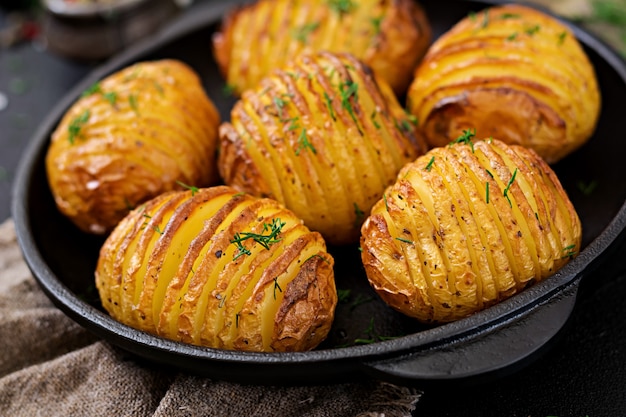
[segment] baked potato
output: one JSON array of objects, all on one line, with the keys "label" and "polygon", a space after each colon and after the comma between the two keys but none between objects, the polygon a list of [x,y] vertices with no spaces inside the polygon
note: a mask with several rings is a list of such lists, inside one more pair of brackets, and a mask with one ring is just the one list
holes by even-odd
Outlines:
[{"label": "baked potato", "polygon": [[274,200],[253,198],[224,185],[209,188],[163,193],[134,210],[118,224],[102,246],[95,274],[97,287],[104,307],[115,319],[132,327],[170,339],[215,348],[254,351],[300,351],[312,349],[326,337],[332,323],[337,299],[333,271],[333,257],[326,252],[325,242],[319,233],[309,231],[295,215]]},{"label": "baked potato", "polygon": [[231,110],[231,121],[219,126],[220,146],[218,168],[225,184],[254,195],[273,198],[286,205],[312,229],[321,232],[328,243],[340,244],[358,241],[360,226],[371,207],[380,197],[385,188],[392,183],[401,167],[426,151],[426,144],[416,134],[414,125],[384,80],[378,80],[365,65],[351,55],[319,52],[302,55],[264,79],[255,90],[247,90]]},{"label": "baked potato", "polygon": [[138,63],[114,73],[92,86],[68,110],[53,133],[46,157],[47,176],[57,207],[83,231],[96,234],[107,234],[134,207],[163,192],[183,188],[179,183],[197,186],[207,186],[218,180],[216,165],[217,132],[220,121],[216,108],[204,92],[197,74],[184,63],[172,60]]},{"label": "baked potato", "polygon": [[362,259],[370,283],[385,302],[395,309],[424,323],[445,323],[468,316],[509,297],[553,274],[581,250],[581,224],[576,212],[554,172],[533,150],[517,145],[508,145],[498,140],[471,141],[472,132],[466,131],[459,142],[446,147],[435,148],[406,166],[398,175],[398,179],[376,204],[362,228]]},{"label": "baked potato", "polygon": [[420,121],[424,136],[431,146],[444,146],[467,129],[475,128],[480,137],[496,137],[503,141],[532,148],[548,163],[555,163],[585,143],[593,134],[600,111],[600,97],[595,72],[583,49],[569,28],[555,19],[534,9],[515,5],[487,8],[463,19],[434,43],[416,71],[414,80],[407,94],[407,107]]},{"label": "baked potato", "polygon": [[237,94],[254,87],[276,67],[280,67],[301,52],[323,50],[334,52],[348,52],[363,61],[390,84],[397,94],[404,94],[410,82],[414,68],[425,53],[431,41],[431,30],[426,15],[418,4],[411,0],[334,0],[330,1],[316,0],[301,1],[295,0],[261,0],[255,3],[238,8],[225,18],[221,28],[213,37],[214,55],[228,84]]}]

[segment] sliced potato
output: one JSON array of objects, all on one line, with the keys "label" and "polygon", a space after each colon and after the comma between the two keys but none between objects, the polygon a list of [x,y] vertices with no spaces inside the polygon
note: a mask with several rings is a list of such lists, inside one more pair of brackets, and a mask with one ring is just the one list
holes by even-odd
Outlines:
[{"label": "sliced potato", "polygon": [[[387,190],[384,198],[373,207],[371,215],[364,223],[361,236],[362,258],[370,284],[390,306],[407,315],[427,323],[452,321],[472,314],[498,302],[553,274],[581,250],[581,222],[554,172],[534,151],[517,145],[509,146],[498,140],[486,140],[436,148],[405,167],[399,174],[396,183]],[[466,132],[466,140],[472,137]]]},{"label": "sliced potato", "polygon": [[600,109],[600,97],[594,69],[572,31],[554,18],[530,8],[514,5],[488,8],[462,20],[435,42],[416,71],[414,80],[408,92],[408,109],[420,119],[422,131],[431,146],[444,146],[467,129],[475,128],[480,137],[492,136],[509,143],[533,148],[548,163],[556,162],[584,144],[594,132]]},{"label": "sliced potato", "polygon": [[218,162],[219,171],[226,184],[255,195],[273,198],[283,203],[305,221],[307,226],[322,233],[329,243],[342,244],[358,240],[360,226],[366,215],[388,185],[392,183],[401,167],[425,151],[426,145],[417,134],[411,119],[400,106],[388,85],[382,80],[377,81],[369,69],[351,55],[322,52],[310,55],[305,54],[263,80],[256,90],[247,90],[231,111],[231,121],[220,126],[221,147]]},{"label": "sliced potato", "polygon": [[68,110],[54,132],[46,158],[46,166],[49,184],[59,210],[84,231],[96,234],[107,234],[131,209],[163,192],[183,188],[178,182],[195,186],[205,186],[217,181],[216,159],[217,131],[220,120],[214,105],[206,95],[197,74],[184,63],[172,59],[135,64],[109,76],[93,86]]},{"label": "sliced potato", "polygon": [[304,51],[316,51],[321,50],[350,53],[363,61],[390,84],[397,94],[404,94],[411,80],[413,70],[426,51],[431,41],[431,30],[426,15],[416,2],[409,0],[373,0],[343,1],[310,0],[306,1],[286,0],[262,0],[235,10],[224,20],[221,30],[214,35],[213,41],[215,56],[228,83],[239,93],[254,87],[276,67],[281,67],[289,60]]},{"label": "sliced potato", "polygon": [[325,243],[319,233],[309,231],[295,215],[274,200],[255,198],[224,186],[166,193],[149,201],[125,217],[109,236],[101,250],[96,272],[96,283],[104,307],[115,319],[132,327],[178,341],[217,348],[253,351],[301,351],[315,348],[327,335],[331,326],[337,301],[333,269],[334,259],[326,251]]}]

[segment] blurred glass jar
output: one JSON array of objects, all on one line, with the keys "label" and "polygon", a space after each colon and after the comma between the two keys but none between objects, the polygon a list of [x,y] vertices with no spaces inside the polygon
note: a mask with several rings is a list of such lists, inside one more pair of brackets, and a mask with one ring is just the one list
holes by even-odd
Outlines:
[{"label": "blurred glass jar", "polygon": [[46,12],[43,21],[43,33],[47,48],[52,52],[70,58],[82,60],[102,60],[125,48],[140,39],[153,33],[174,15],[180,8],[176,0],[43,0],[42,3]]}]

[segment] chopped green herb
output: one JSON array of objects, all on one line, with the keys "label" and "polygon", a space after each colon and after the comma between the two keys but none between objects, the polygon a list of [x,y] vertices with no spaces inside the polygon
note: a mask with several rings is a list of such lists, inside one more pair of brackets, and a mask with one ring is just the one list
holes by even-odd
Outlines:
[{"label": "chopped green herb", "polygon": [[504,13],[498,18],[503,20],[512,19],[516,19],[521,17],[521,15],[512,13]]},{"label": "chopped green herb", "polygon": [[225,96],[233,96],[236,90],[236,88],[234,85],[230,84],[227,84],[223,87],[222,92]]},{"label": "chopped green herb", "polygon": [[347,13],[351,12],[356,6],[351,0],[327,0],[327,3],[330,8],[341,15]]},{"label": "chopped green herb", "polygon": [[567,36],[567,31],[562,31],[558,36],[558,45],[562,45],[564,42]]},{"label": "chopped green herb", "polygon": [[374,300],[374,298],[372,297],[367,297],[362,294],[359,293],[350,305],[350,311],[352,311],[361,305],[369,302]]},{"label": "chopped green herb", "polygon": [[339,86],[341,97],[342,108],[348,111],[355,123],[358,123],[351,103],[349,98],[354,97],[354,101],[358,100],[358,84],[353,82],[352,80],[345,81],[347,82],[342,82]]},{"label": "chopped green herb", "polygon": [[[281,221],[279,218],[274,218],[271,224],[265,223],[263,225],[263,230],[261,234],[246,232],[236,233],[230,243],[235,244],[238,250],[233,259],[234,260],[244,255],[250,255],[251,253],[248,249],[243,246],[243,242],[250,239],[260,244],[264,248],[268,250],[270,249],[270,245],[277,243],[281,240],[277,236],[279,235],[286,223]],[[264,235],[265,231],[269,234]]]},{"label": "chopped green herb", "polygon": [[164,232],[160,229],[159,225],[157,225],[153,227],[154,231],[155,231],[161,235],[163,235]]},{"label": "chopped green herb", "polygon": [[74,118],[68,127],[68,134],[69,132],[68,140],[70,144],[74,145],[75,138],[79,136],[82,128],[89,120],[90,116],[90,112],[88,109],[78,116]]},{"label": "chopped green herb", "polygon": [[367,338],[358,338],[354,340],[354,344],[369,344],[374,343],[380,341],[391,340],[397,338],[392,336],[382,336],[376,333],[374,326],[374,320],[372,317],[368,326],[363,333],[366,333]]},{"label": "chopped green herb", "polygon": [[398,237],[395,238],[395,239],[402,242],[413,245],[415,243],[412,241],[404,238]]},{"label": "chopped green herb", "polygon": [[562,256],[562,259],[574,256],[576,253],[576,251],[574,249],[576,248],[576,244],[572,244],[572,245],[567,246],[561,250],[561,251],[566,253]]},{"label": "chopped green herb", "polygon": [[282,294],[282,290],[278,283],[278,277],[273,278],[274,284],[273,295],[275,301],[276,299],[276,289],[278,289]]},{"label": "chopped green herb", "polygon": [[116,104],[117,100],[117,93],[113,92],[107,92],[109,93],[104,93],[102,94],[103,98],[109,102],[110,104],[114,106]]},{"label": "chopped green herb", "polygon": [[593,191],[597,188],[598,184],[598,182],[594,180],[588,182],[580,181],[577,182],[576,185],[578,189],[583,195],[588,196],[593,193]]},{"label": "chopped green herb", "polygon": [[400,120],[396,119],[394,119],[394,123],[396,128],[402,133],[410,133],[412,132],[412,128],[411,124],[408,120],[404,119]]},{"label": "chopped green herb", "polygon": [[319,254],[316,254],[312,255],[304,261],[306,262],[311,259],[316,257],[321,259],[326,263],[330,265],[330,261],[326,258],[323,256]]},{"label": "chopped green herb", "polygon": [[351,293],[351,290],[349,289],[337,289],[338,302],[347,302],[350,297]]},{"label": "chopped green herb", "polygon": [[281,121],[285,121],[287,120],[283,120],[283,108],[285,107],[286,103],[282,98],[278,97],[273,97],[272,100],[276,107],[278,111],[278,116]]},{"label": "chopped green herb", "polygon": [[291,32],[291,36],[296,40],[304,44],[308,43],[308,39],[309,35],[315,31],[319,27],[320,23],[318,22],[314,22],[312,23],[308,23],[301,26],[295,29]]},{"label": "chopped green herb", "polygon": [[472,141],[472,140],[476,135],[476,130],[474,130],[468,129],[463,131],[463,134],[449,144],[449,146],[451,146],[455,144],[466,144],[470,146],[473,153],[474,151],[474,145]]},{"label": "chopped green herb", "polygon": [[525,33],[530,36],[532,36],[537,33],[540,29],[540,27],[539,25],[535,25],[525,30]]},{"label": "chopped green herb", "polygon": [[330,115],[333,120],[336,120],[336,115],[335,117],[334,109],[332,103],[332,98],[328,95],[326,91],[324,91],[324,97],[326,105],[328,109]]},{"label": "chopped green herb", "polygon": [[435,158],[433,155],[424,169],[429,172],[430,172],[434,163],[435,159]]},{"label": "chopped green herb", "polygon": [[199,191],[198,187],[188,185],[180,181],[176,181],[177,184],[191,191],[191,195],[193,196]]},{"label": "chopped green herb", "polygon": [[370,19],[370,21],[373,27],[374,34],[375,36],[381,33],[381,25],[383,18],[383,16],[378,16],[380,17],[375,17]]},{"label": "chopped green herb", "polygon": [[486,186],[485,189],[486,193],[485,200],[488,205],[489,201],[489,182],[486,182]]},{"label": "chopped green herb", "polygon": [[315,148],[308,138],[307,133],[305,128],[303,128],[298,139],[298,146],[295,152],[296,156],[299,156],[302,150],[310,150],[313,154],[317,154],[317,152]]},{"label": "chopped green herb", "polygon": [[493,174],[488,170],[487,169],[485,170],[488,175],[492,178],[494,178]]},{"label": "chopped green herb", "polygon": [[509,203],[509,204],[512,208],[512,203],[510,199],[508,193],[509,195],[510,188],[512,185],[516,177],[518,170],[516,167],[509,181],[503,192],[503,196],[506,198]]},{"label": "chopped green herb", "polygon": [[383,198],[385,206],[387,212],[389,212],[389,208],[387,199],[386,194],[383,194]]},{"label": "chopped green herb", "polygon": [[137,96],[136,94],[131,94],[129,97],[129,104],[131,108],[134,112],[138,114],[139,113],[138,109]]},{"label": "chopped green herb", "polygon": [[361,223],[364,218],[365,214],[359,207],[356,202],[352,204],[354,205],[355,220],[355,227],[358,227]]},{"label": "chopped green herb", "polygon": [[468,14],[468,17],[471,21],[476,22],[477,18],[476,13],[474,11],[470,11]]},{"label": "chopped green herb", "polygon": [[513,33],[506,38],[506,40],[511,41],[515,40],[517,38],[518,34],[519,33],[515,32]]},{"label": "chopped green herb", "polygon": [[81,94],[81,97],[86,97],[97,93],[101,93],[102,92],[101,87],[99,82],[97,82],[93,84]]},{"label": "chopped green herb", "polygon": [[381,128],[381,126],[375,119],[376,115],[378,114],[376,110],[376,108],[372,113],[370,117],[370,119],[377,130]]},{"label": "chopped green herb", "polygon": [[481,27],[481,29],[485,29],[489,24],[489,11],[490,10],[486,9],[483,14],[483,21]]}]

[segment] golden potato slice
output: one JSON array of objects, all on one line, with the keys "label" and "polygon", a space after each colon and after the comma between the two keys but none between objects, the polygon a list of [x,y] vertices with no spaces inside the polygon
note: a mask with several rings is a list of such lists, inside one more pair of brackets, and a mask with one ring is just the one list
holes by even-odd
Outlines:
[{"label": "golden potato slice", "polygon": [[585,143],[594,132],[600,109],[600,97],[594,69],[573,33],[564,25],[543,13],[523,6],[509,5],[487,9],[465,18],[435,42],[415,73],[415,78],[409,89],[407,107],[420,121],[422,130],[431,146],[444,146],[467,129],[475,128],[480,137],[496,137],[505,142],[533,148],[548,163],[556,162]]},{"label": "golden potato slice", "polygon": [[176,182],[198,186],[210,185],[217,180],[215,156],[220,118],[213,104],[203,91],[201,83],[195,72],[184,63],[172,59],[135,64],[105,78],[86,91],[66,113],[53,134],[46,158],[46,166],[49,184],[59,210],[84,231],[96,234],[106,234],[134,207],[163,192],[183,187]]},{"label": "golden potato slice", "polygon": [[319,233],[309,231],[295,215],[274,200],[255,198],[225,186],[164,193],[129,213],[111,233],[102,247],[95,274],[97,287],[104,307],[113,318],[132,327],[178,341],[217,348],[253,351],[302,351],[312,349],[325,339],[332,324],[337,298],[333,269],[334,261]]},{"label": "golden potato slice", "polygon": [[238,93],[254,87],[276,67],[281,67],[289,60],[304,51],[348,52],[362,60],[390,84],[397,94],[404,94],[410,82],[414,68],[425,53],[431,41],[431,30],[426,15],[416,2],[409,0],[346,0],[339,1],[313,0],[305,1],[283,0],[261,0],[255,3],[236,9],[224,20],[221,30],[214,35],[213,42],[215,57],[227,82]]},{"label": "golden potato slice", "polygon": [[400,106],[388,85],[382,80],[376,81],[370,70],[351,55],[321,52],[311,55],[305,54],[263,80],[257,89],[246,91],[231,111],[231,123],[223,123],[220,129],[221,146],[218,162],[219,171],[226,184],[255,195],[274,198],[295,212],[310,228],[321,232],[329,243],[340,244],[358,240],[360,226],[366,215],[403,165],[413,160],[427,148],[417,135],[411,119]]},{"label": "golden potato slice", "polygon": [[395,309],[422,322],[449,322],[472,314],[498,302],[553,274],[580,251],[581,237],[580,220],[554,172],[533,150],[516,145],[509,146],[497,140],[471,142],[472,135],[467,130],[461,141],[450,146],[435,148],[404,168],[399,174],[396,183],[387,189],[382,200],[377,203],[362,228],[362,259],[370,282],[382,299]]}]

